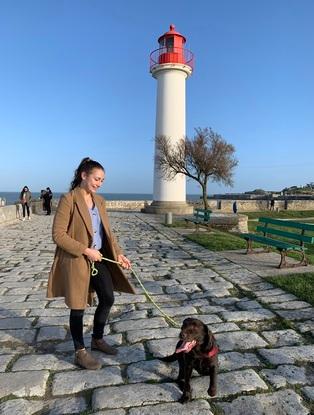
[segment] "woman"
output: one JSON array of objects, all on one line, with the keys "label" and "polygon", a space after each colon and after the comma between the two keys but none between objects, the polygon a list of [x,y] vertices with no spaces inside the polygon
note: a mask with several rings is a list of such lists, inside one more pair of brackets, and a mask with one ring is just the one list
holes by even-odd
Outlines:
[{"label": "woman", "polygon": [[[85,348],[83,336],[83,317],[85,308],[92,303],[91,292],[96,291],[99,302],[94,315],[93,330],[91,348],[110,354],[115,355],[118,351],[106,343],[103,337],[104,329],[114,298],[113,290],[129,293],[135,293],[134,289],[117,264],[102,261],[102,255],[119,262],[123,268],[128,269],[132,266],[130,261],[124,256],[111,231],[105,205],[104,198],[95,194],[103,182],[105,177],[104,168],[96,161],[84,158],[75,172],[70,191],[61,198],[53,221],[52,237],[57,246],[54,261],[49,276],[47,298],[64,297],[66,305],[70,308],[70,329],[73,340],[75,352],[75,364],[87,369],[99,369],[102,365]],[[95,277],[91,275],[91,263],[94,263],[98,273]]]},{"label": "woman", "polygon": [[29,219],[30,221],[30,205],[32,197],[28,187],[26,186],[24,186],[20,194],[20,201],[22,205],[23,216],[22,220],[25,221],[25,214],[27,210],[28,221]]}]

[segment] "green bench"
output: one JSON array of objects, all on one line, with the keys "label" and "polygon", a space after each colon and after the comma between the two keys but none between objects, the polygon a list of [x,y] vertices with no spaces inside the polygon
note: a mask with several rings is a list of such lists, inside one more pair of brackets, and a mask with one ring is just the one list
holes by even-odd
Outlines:
[{"label": "green bench", "polygon": [[210,227],[210,223],[209,225],[210,220],[210,216],[212,212],[211,210],[207,209],[195,208],[192,217],[188,217],[184,218],[184,219],[186,223],[191,222],[195,224],[196,225],[196,229],[194,230],[198,231],[199,230],[199,226],[205,226],[208,230]]},{"label": "green bench", "polygon": [[[296,221],[275,219],[272,218],[260,217],[256,229],[257,234],[251,233],[241,234],[240,236],[247,241],[247,254],[258,253],[252,249],[252,243],[253,241],[269,246],[267,250],[269,253],[271,247],[275,248],[280,252],[281,260],[278,268],[293,267],[297,266],[308,265],[308,261],[305,255],[306,248],[304,244],[314,244],[314,236],[304,234],[308,232],[314,233],[314,224],[301,223]],[[299,263],[291,265],[287,264],[286,259],[286,255],[288,251],[295,251],[300,253],[302,257]],[[284,240],[277,238],[278,237],[284,238]]]}]

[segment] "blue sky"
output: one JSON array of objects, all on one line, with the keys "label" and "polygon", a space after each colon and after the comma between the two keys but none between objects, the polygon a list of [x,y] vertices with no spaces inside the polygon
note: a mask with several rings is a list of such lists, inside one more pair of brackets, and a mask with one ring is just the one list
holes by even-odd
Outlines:
[{"label": "blue sky", "polygon": [[[149,53],[158,47],[157,38],[168,30],[170,22],[187,38],[187,46],[195,55],[195,72],[187,81],[187,136],[193,135],[195,127],[210,127],[235,146],[239,164],[235,172],[233,189],[212,183],[208,192],[237,192],[259,188],[279,190],[286,186],[303,184],[313,181],[314,119],[314,55],[313,50],[314,28],[313,22],[314,4],[313,0],[210,0],[182,1],[118,0],[112,2],[101,0],[2,0],[0,4],[0,138],[1,142],[0,191],[17,191],[27,184],[33,192],[49,186],[56,191],[65,191],[80,160],[87,155],[101,162],[106,168],[107,176],[103,192],[151,193],[153,180],[153,143],[155,123],[156,82],[149,73]],[[188,193],[198,193],[199,187],[190,181],[187,187]]]}]

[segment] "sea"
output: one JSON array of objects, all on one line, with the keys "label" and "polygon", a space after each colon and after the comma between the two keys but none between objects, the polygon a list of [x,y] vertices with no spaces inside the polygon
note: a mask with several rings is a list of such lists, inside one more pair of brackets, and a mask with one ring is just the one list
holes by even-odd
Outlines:
[{"label": "sea", "polygon": [[[148,201],[153,200],[153,195],[148,193],[98,193],[101,195],[107,200],[129,200],[133,201],[140,200],[146,200]],[[0,192],[0,199],[5,199],[5,205],[13,205],[19,200],[20,192]],[[187,195],[187,200],[195,201],[200,199],[200,195],[191,194],[193,195]],[[64,192],[53,192],[53,198],[57,199],[61,197]],[[40,199],[40,192],[32,192],[32,199]]]}]

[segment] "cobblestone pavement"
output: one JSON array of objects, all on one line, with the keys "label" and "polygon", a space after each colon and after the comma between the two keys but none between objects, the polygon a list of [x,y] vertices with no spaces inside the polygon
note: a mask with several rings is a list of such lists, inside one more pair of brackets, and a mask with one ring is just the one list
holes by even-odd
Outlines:
[{"label": "cobblestone pavement", "polygon": [[[314,387],[314,312],[310,305],[266,282],[257,274],[231,262],[218,253],[214,253],[186,240],[173,229],[165,228],[153,215],[114,212],[109,215],[120,242],[148,289],[165,311],[180,323],[187,316],[197,316],[208,325],[215,334],[220,347],[217,397],[210,399],[207,394],[208,378],[192,375],[193,401],[183,406],[177,402],[181,394],[174,381],[178,371],[177,364],[165,364],[155,357],[172,353],[177,342],[178,330],[169,326],[138,288],[136,296],[117,294],[106,334],[109,343],[119,346],[118,355],[113,357],[94,352],[103,361],[103,367],[98,371],[81,370],[74,366],[72,345],[68,325],[69,312],[61,299],[49,301],[45,298],[47,278],[54,252],[54,246],[51,240],[51,217],[35,216],[30,220],[0,227],[0,414],[11,415],[49,414],[164,415],[168,414],[193,415],[217,414],[236,415],[300,415],[313,413]],[[93,309],[88,309],[85,318],[85,339],[89,346]]]}]

